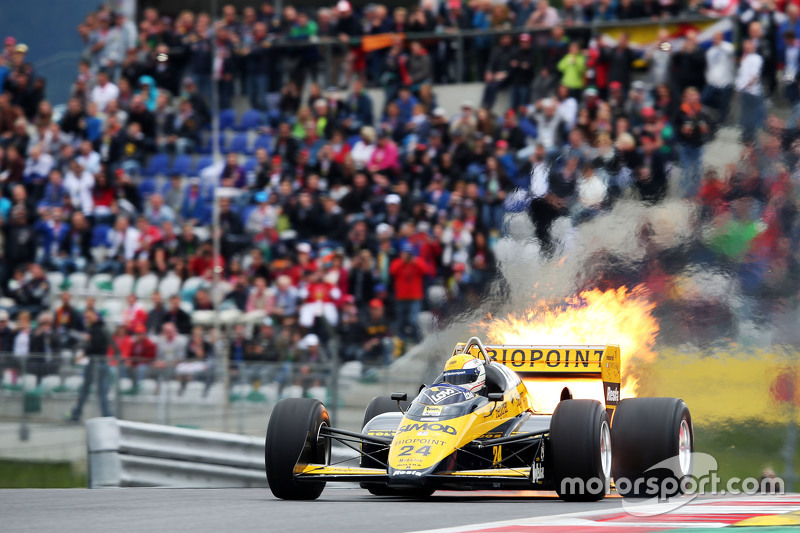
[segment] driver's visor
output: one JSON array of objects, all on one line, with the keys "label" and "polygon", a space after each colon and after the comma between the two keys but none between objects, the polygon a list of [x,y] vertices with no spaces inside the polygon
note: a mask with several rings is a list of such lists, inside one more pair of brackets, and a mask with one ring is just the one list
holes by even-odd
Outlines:
[{"label": "driver's visor", "polygon": [[439,381],[444,383],[448,383],[452,385],[458,385],[469,384],[475,382],[479,374],[479,368],[472,368],[470,369],[448,370],[443,373]]}]

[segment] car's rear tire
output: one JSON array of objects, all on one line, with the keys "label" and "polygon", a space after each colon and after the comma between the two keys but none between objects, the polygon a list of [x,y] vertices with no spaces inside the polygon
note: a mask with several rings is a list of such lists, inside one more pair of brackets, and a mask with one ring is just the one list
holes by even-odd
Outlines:
[{"label": "car's rear tire", "polygon": [[[415,498],[423,498],[432,495],[434,490],[428,488],[409,490],[403,490],[390,488],[384,484],[363,482],[359,486],[376,496],[387,496]],[[381,414],[399,412],[397,401],[387,397],[374,397],[367,406],[362,423],[362,429],[375,417]],[[388,462],[388,451],[378,452],[382,446],[364,443],[362,447],[362,452],[368,452],[381,460],[384,464],[377,460],[364,454],[360,457],[360,466],[366,468],[387,468],[383,465]],[[404,411],[409,406],[410,402],[404,401],[399,403]]]},{"label": "car's rear tire", "polygon": [[632,398],[622,400],[616,408],[612,424],[613,475],[617,492],[626,497],[639,497],[674,496],[681,493],[681,482],[692,473],[692,453],[694,449],[693,427],[690,413],[685,403],[679,398]]},{"label": "car's rear tire", "polygon": [[286,500],[313,500],[318,498],[326,485],[324,481],[298,482],[294,477],[296,464],[322,464],[327,461],[330,451],[330,440],[319,436],[321,426],[330,426],[329,416],[323,404],[316,399],[296,398],[279,400],[272,412],[267,430],[265,444],[265,469],[269,486],[274,496]]},{"label": "car's rear tire", "polygon": [[612,462],[611,449],[610,424],[604,407],[596,400],[563,400],[557,405],[551,420],[548,453],[553,483],[560,498],[566,501],[596,501],[604,498],[610,484],[611,466]]}]

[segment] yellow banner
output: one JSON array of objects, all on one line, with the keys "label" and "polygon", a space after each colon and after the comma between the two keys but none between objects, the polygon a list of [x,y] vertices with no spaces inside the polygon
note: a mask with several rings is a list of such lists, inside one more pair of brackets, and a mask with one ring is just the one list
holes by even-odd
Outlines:
[{"label": "yellow banner", "polygon": [[682,398],[688,405],[695,424],[704,426],[745,422],[750,418],[762,423],[787,424],[793,412],[800,412],[800,361],[796,352],[753,350],[707,353],[667,351],[661,352],[654,362],[637,364],[634,371],[640,376],[638,396],[668,396]]}]

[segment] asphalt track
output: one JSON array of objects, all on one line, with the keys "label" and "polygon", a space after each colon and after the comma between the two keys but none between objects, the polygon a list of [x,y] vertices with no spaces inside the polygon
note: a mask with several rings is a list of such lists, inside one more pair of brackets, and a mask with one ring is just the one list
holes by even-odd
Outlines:
[{"label": "asphalt track", "polygon": [[171,532],[212,533],[246,531],[287,532],[322,531],[326,533],[379,532],[383,533],[416,531],[492,521],[605,509],[609,510],[621,507],[621,499],[613,497],[594,503],[568,503],[558,500],[553,493],[517,492],[439,492],[426,501],[413,501],[371,496],[365,490],[346,488],[327,488],[319,500],[311,502],[289,502],[276,500],[267,489],[179,489],[130,488],[101,490],[55,489],[0,490],[0,530],[9,533],[55,531],[60,533],[104,531],[125,532]]}]

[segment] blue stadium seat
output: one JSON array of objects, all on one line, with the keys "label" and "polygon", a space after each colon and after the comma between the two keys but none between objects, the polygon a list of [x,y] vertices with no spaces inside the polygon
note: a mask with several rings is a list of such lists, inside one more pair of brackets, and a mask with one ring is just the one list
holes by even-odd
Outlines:
[{"label": "blue stadium seat", "polygon": [[[198,153],[203,154],[212,154],[213,150],[212,142],[213,136],[209,135],[205,143],[201,145],[200,150],[199,148]],[[227,138],[226,134],[221,132],[218,136],[220,149],[221,153],[225,153],[225,149],[227,142]]]},{"label": "blue stadium seat", "polygon": [[272,140],[270,135],[261,135],[254,141],[252,149],[253,154],[259,148],[265,148],[270,154],[272,149]]},{"label": "blue stadium seat", "polygon": [[183,176],[190,174],[192,165],[192,160],[191,156],[187,155],[177,155],[173,160],[170,170],[170,174],[179,174]]},{"label": "blue stadium seat", "polygon": [[245,131],[257,128],[262,125],[262,118],[261,113],[257,110],[247,110],[242,116],[238,125],[236,129],[239,131]]},{"label": "blue stadium seat", "polygon": [[360,135],[352,135],[354,136],[350,136],[347,140],[347,143],[351,149],[361,138]]},{"label": "blue stadium seat", "polygon": [[155,193],[157,185],[156,180],[152,179],[143,179],[140,183],[138,187],[139,193],[144,199]]},{"label": "blue stadium seat", "polygon": [[143,171],[143,175],[149,177],[166,174],[169,167],[169,156],[166,154],[162,154],[154,154],[150,159],[149,163]]},{"label": "blue stadium seat", "polygon": [[247,152],[248,142],[248,138],[247,133],[236,133],[231,140],[224,153],[228,153],[231,152],[241,154]]},{"label": "blue stadium seat", "polygon": [[245,171],[245,172],[249,173],[254,171],[258,163],[257,162],[256,158],[252,157],[246,159],[242,166]]},{"label": "blue stadium seat", "polygon": [[210,156],[204,156],[197,159],[195,167],[193,173],[195,175],[200,175],[201,171],[213,164],[213,158]]},{"label": "blue stadium seat", "polygon": [[232,109],[224,109],[220,111],[219,118],[219,126],[220,130],[233,129],[235,124],[235,111]]},{"label": "blue stadium seat", "polygon": [[249,217],[252,212],[259,207],[256,205],[246,205],[241,211],[241,220],[243,225],[246,225]]},{"label": "blue stadium seat", "polygon": [[108,234],[110,230],[110,226],[103,224],[98,224],[93,228],[92,232],[91,247],[106,247],[109,245],[108,240]]}]

